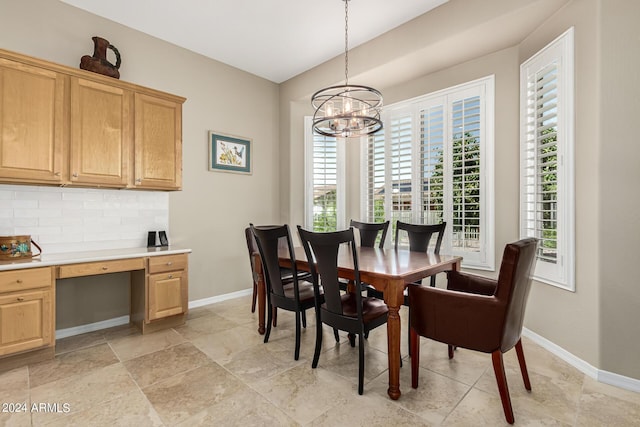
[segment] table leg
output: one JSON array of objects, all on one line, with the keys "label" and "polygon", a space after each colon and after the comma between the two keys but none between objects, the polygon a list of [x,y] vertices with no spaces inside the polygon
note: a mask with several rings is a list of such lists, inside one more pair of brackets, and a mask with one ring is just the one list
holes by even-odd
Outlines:
[{"label": "table leg", "polygon": [[260,256],[258,254],[254,254],[255,258],[254,259],[255,263],[254,264],[256,272],[257,278],[257,289],[258,297],[257,295],[258,311],[258,331],[261,335],[265,334],[265,319],[266,297],[266,289]]},{"label": "table leg", "polygon": [[388,306],[389,312],[387,323],[388,349],[389,377],[389,383],[388,394],[392,400],[398,400],[401,394],[400,387],[400,347],[401,321],[399,312],[403,295],[404,282],[390,282],[385,293],[385,301]]}]

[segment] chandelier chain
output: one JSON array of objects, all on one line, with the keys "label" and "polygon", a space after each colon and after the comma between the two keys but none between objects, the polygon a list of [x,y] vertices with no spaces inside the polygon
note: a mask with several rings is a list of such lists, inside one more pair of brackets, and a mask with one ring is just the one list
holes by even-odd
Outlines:
[{"label": "chandelier chain", "polygon": [[348,85],[348,4],[349,0],[344,0],[345,4],[345,85]]}]

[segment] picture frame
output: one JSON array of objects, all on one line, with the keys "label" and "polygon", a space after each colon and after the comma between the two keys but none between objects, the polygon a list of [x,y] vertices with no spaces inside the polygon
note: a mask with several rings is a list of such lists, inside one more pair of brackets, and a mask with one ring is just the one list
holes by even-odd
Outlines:
[{"label": "picture frame", "polygon": [[209,138],[208,142],[209,148],[209,157],[208,162],[210,171],[230,172],[244,174],[252,174],[252,139],[238,136],[221,133],[214,131],[209,131]]}]

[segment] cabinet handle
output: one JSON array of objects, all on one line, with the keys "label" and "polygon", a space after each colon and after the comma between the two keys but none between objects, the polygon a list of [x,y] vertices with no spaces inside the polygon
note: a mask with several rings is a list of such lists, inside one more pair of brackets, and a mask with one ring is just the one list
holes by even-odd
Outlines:
[{"label": "cabinet handle", "polygon": [[78,173],[74,172],[72,175],[73,178],[77,178],[78,177]]},{"label": "cabinet handle", "polygon": [[17,297],[17,301],[21,302],[25,300],[24,299],[23,297]]},{"label": "cabinet handle", "polygon": [[167,277],[170,279],[174,278],[173,277],[173,275],[171,274]]},{"label": "cabinet handle", "polygon": [[56,176],[60,176],[61,174],[61,172],[55,172],[54,175]]},{"label": "cabinet handle", "polygon": [[141,178],[138,178],[134,181],[136,181],[136,183],[141,183]]}]

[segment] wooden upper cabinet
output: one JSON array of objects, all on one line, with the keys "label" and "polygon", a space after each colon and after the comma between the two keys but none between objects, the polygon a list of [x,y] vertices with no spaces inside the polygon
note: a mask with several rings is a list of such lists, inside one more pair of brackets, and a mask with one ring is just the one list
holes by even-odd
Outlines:
[{"label": "wooden upper cabinet", "polygon": [[61,183],[63,179],[64,101],[65,87],[65,76],[56,72],[0,57],[0,182],[27,182]]},{"label": "wooden upper cabinet", "polygon": [[68,185],[159,190],[180,190],[182,183],[182,105],[184,98],[82,70],[68,67],[0,49],[0,182],[49,185]]},{"label": "wooden upper cabinet", "polygon": [[140,188],[175,190],[180,189],[182,184],[182,102],[141,93],[135,93],[135,114],[134,149],[135,159],[134,188]]},{"label": "wooden upper cabinet", "polygon": [[133,118],[131,112],[132,92],[122,88],[76,77],[71,77],[70,159],[69,176],[71,183],[115,187],[125,187],[128,183],[132,144]]}]

